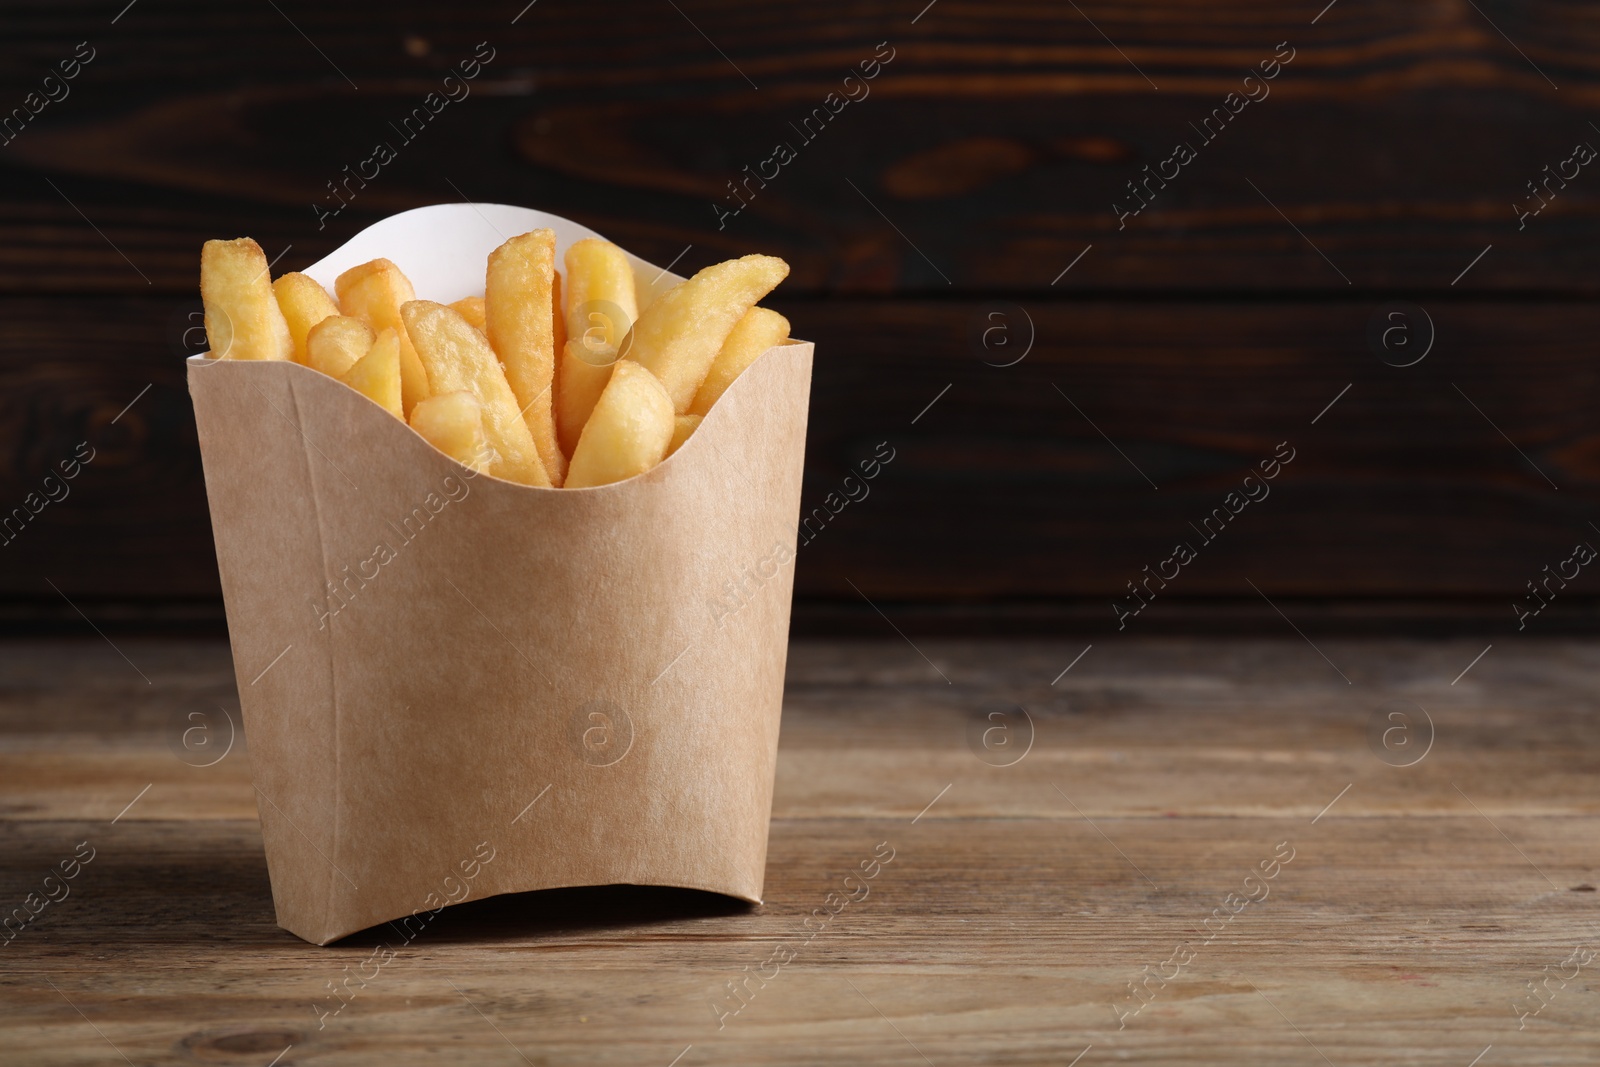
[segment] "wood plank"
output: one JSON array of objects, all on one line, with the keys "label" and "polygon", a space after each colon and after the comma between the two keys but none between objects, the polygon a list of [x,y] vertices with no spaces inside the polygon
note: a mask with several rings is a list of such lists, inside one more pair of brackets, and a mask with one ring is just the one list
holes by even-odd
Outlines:
[{"label": "wood plank", "polygon": [[[870,574],[861,591],[874,598],[915,601],[928,578],[918,564],[926,545],[950,598],[1033,597],[1064,593],[1103,594],[1128,597],[1126,584],[1188,542],[1200,556],[1160,597],[1251,595],[1247,577],[1271,595],[1391,595],[1406,589],[1451,596],[1516,594],[1576,541],[1593,533],[1585,523],[1600,473],[1591,417],[1600,385],[1577,323],[1588,311],[1544,305],[1521,312],[1486,305],[1435,306],[1435,320],[1450,349],[1402,371],[1365,352],[1365,305],[1124,304],[1028,303],[1008,313],[1019,340],[1030,318],[1037,343],[1023,362],[1001,369],[975,359],[969,337],[986,320],[986,305],[895,304],[869,316],[859,306],[830,304],[791,310],[819,341],[815,407],[827,420],[812,424],[803,514],[823,503],[840,512],[799,553],[802,595],[856,600],[844,577]],[[1250,503],[1224,534],[1198,528],[1285,441],[1296,456],[1258,506]],[[860,503],[826,502],[856,461],[885,439],[898,455]],[[1511,339],[1535,322],[1552,333],[1543,347]],[[1564,400],[1548,389],[1558,379],[1571,386]]]},{"label": "wood plank", "polygon": [[[1313,817],[1338,793],[1341,817],[1600,816],[1600,801],[1586,785],[1600,765],[1592,744],[1597,697],[1591,643],[1574,641],[1504,643],[1329,640],[1314,646],[1289,638],[1208,644],[1184,639],[1001,643],[941,639],[795,643],[791,656],[775,812],[778,818],[911,818],[938,795],[926,818],[1140,818]],[[8,643],[3,677],[15,695],[0,705],[0,820],[110,820],[138,796],[121,821],[248,818],[255,809],[230,660],[224,643],[133,640]],[[968,733],[996,709],[1025,757],[1011,767],[982,762]],[[1419,760],[1402,772],[1375,751],[1368,726],[1392,712],[1404,712],[1393,753],[1408,739]],[[1520,714],[1537,714],[1538,726],[1514,749],[1502,744]],[[41,719],[40,708],[61,691],[61,677],[75,678],[74,701]],[[1178,719],[1183,731],[1164,738],[1164,725]]]},{"label": "wood plank", "polygon": [[[1142,623],[1189,599],[1223,599],[1294,598],[1478,598],[1514,631],[1513,602],[1586,537],[1600,484],[1600,376],[1586,340],[1600,328],[1600,312],[1582,303],[1440,302],[1432,306],[1438,348],[1414,368],[1387,367],[1364,347],[1369,304],[1029,300],[1005,312],[1018,351],[1031,324],[1036,341],[1024,360],[1007,368],[972,339],[993,321],[982,301],[775,301],[818,349],[802,512],[810,516],[796,568],[801,600],[861,605],[859,590],[879,603],[1099,601],[1100,625],[1116,625],[1110,602],[1186,539],[1199,554],[1152,604]],[[0,443],[0,503],[15,508],[85,441],[96,453],[60,503],[50,504],[4,548],[0,596],[68,609],[44,578],[74,599],[214,599],[218,590],[191,412],[182,378],[181,339],[197,302],[103,298],[1,300],[0,383],[12,412]],[[1261,499],[1208,542],[1196,529],[1285,440],[1297,455]],[[844,480],[881,446],[894,458],[868,483]],[[1596,592],[1582,576],[1551,605],[1552,616]]]},{"label": "wood plank", "polygon": [[[1283,621],[1286,613],[1300,630],[1318,637],[1387,635],[1409,639],[1432,639],[1505,634],[1508,627],[1508,604],[1502,599],[1476,598],[1427,599],[1274,597],[1271,603],[1251,591],[1248,598],[1183,598],[1156,604],[1138,617],[1138,633],[1148,637],[1277,637],[1293,632]],[[794,603],[790,633],[797,638],[879,638],[889,632],[878,609],[888,614],[903,632],[921,636],[967,638],[1093,637],[1116,631],[1116,618],[1104,598],[1020,599],[942,603],[875,600],[871,605],[859,597],[854,601],[801,600]],[[202,622],[202,604],[183,614],[158,612],[137,604],[124,604],[115,612],[110,604],[96,615],[106,625],[177,636],[210,637],[226,633],[219,604],[208,622]],[[1600,599],[1575,597],[1548,606],[1536,619],[1539,637],[1600,636]],[[15,606],[12,624],[15,636],[76,635],[83,631],[82,620],[61,610],[43,617],[35,607]]]},{"label": "wood plank", "polygon": [[[25,814],[46,775],[14,775],[47,754],[60,775],[85,782],[153,767],[173,714],[226,685],[226,649],[217,643],[151,642],[127,650],[153,672],[147,687],[107,648],[71,643],[0,644],[0,900],[17,903],[84,840],[96,850],[65,897],[8,944],[0,978],[0,1039],[18,1063],[65,1064],[127,1057],[137,1063],[378,1063],[437,1048],[465,1062],[805,1064],[817,1061],[1079,1063],[1407,1063],[1462,1067],[1490,1046],[1495,1064],[1591,1064],[1600,1036],[1582,979],[1556,985],[1540,1013],[1520,1021],[1512,1002],[1600,932],[1600,820],[1592,793],[1597,660],[1592,642],[1529,642],[1496,649],[1451,688],[1469,643],[1353,641],[1324,649],[1355,672],[1355,688],[1332,679],[1300,642],[1133,641],[1094,650],[1053,688],[1045,680],[1075,649],[1059,643],[927,645],[949,686],[902,644],[801,643],[793,650],[765,904],[757,909],[682,891],[618,887],[515,895],[451,907],[409,944],[385,927],[318,949],[274,928],[257,824],[233,806],[248,793],[233,755],[202,775],[181,805],[153,790],[123,819],[49,802]],[[1438,747],[1411,769],[1382,765],[1364,746],[1367,706],[1415,697],[1438,713]],[[984,700],[1024,700],[1040,711],[1037,747],[1011,768],[978,763],[958,730]],[[882,841],[895,851],[866,892],[813,935],[802,925]],[[328,990],[383,946],[396,954],[339,1009]],[[782,945],[794,959],[738,1002],[727,990]],[[1245,874],[1290,849],[1257,903],[1240,906]],[[1144,1007],[1129,989],[1183,946],[1193,953],[1176,977],[1148,981]],[[1322,815],[1312,786],[1349,776],[1359,781]],[[1080,810],[1039,798],[1045,776],[1071,791]],[[924,813],[916,812],[948,774],[958,781]]]},{"label": "wood plank", "polygon": [[[7,1045],[23,1063],[62,1064],[112,1057],[107,1041],[138,1063],[265,1062],[292,1045],[282,1062],[380,1063],[417,1048],[450,1048],[476,1062],[665,1063],[692,1045],[683,1062],[791,1064],[862,1056],[893,1063],[945,1062],[1067,1063],[1091,1043],[1100,1062],[1201,1063],[1340,1063],[1465,1064],[1491,1043],[1501,1064],[1589,1064],[1600,1045],[1586,993],[1569,985],[1520,1033],[1510,1002],[1594,928],[1594,895],[1551,890],[1479,820],[1356,820],[1318,824],[1227,820],[1098,822],[1099,828],[1161,881],[1154,890],[1088,825],[995,820],[873,824],[854,820],[775,824],[767,905],[751,911],[674,893],[560,891],[500,898],[450,909],[410,945],[383,929],[319,950],[273,928],[256,833],[241,823],[137,823],[138,838],[120,840],[98,823],[6,829],[8,862],[41,869],[85,837],[101,846],[77,893],[14,942],[0,985]],[[1600,844],[1600,821],[1510,826],[1530,859],[1559,877],[1561,859]],[[896,852],[868,893],[808,943],[801,922],[883,840]],[[1261,903],[1245,910],[1209,945],[1203,921],[1286,838],[1296,852]],[[796,958],[719,1030],[713,1004],[737,1004],[725,990],[783,944]],[[1187,941],[1196,958],[1120,1031],[1117,1012],[1138,1004],[1127,988]],[[399,953],[319,1031],[317,1013],[339,1003],[327,991],[383,945]],[[110,947],[123,965],[111,969],[94,959]],[[27,884],[19,871],[6,879],[10,896]]]},{"label": "wood plank", "polygon": [[189,323],[189,305],[175,301],[104,299],[0,301],[7,328],[0,337],[0,378],[8,409],[0,470],[0,513],[14,521],[0,533],[4,540],[0,585],[8,598],[61,602],[50,581],[70,597],[217,597],[218,585],[200,462],[179,341]]},{"label": "wood plank", "polygon": [[[1090,243],[1095,249],[1059,285],[1102,292],[1443,290],[1491,243],[1460,286],[1477,291],[1593,292],[1600,202],[1583,176],[1550,187],[1551,207],[1520,225],[1514,204],[1538,205],[1527,189],[1594,135],[1587,118],[1600,96],[1594,52],[1600,29],[1580,5],[1409,7],[1345,0],[1322,16],[1255,0],[1214,5],[1171,0],[1075,9],[1035,0],[996,4],[944,0],[922,17],[857,0],[817,21],[809,7],[699,0],[680,12],[650,2],[526,12],[515,27],[499,8],[476,17],[408,0],[374,13],[301,3],[234,10],[188,0],[145,0],[112,28],[92,6],[37,5],[14,12],[0,50],[0,92],[17,104],[86,36],[98,51],[61,103],[47,106],[4,150],[15,165],[0,172],[0,292],[191,293],[198,245],[207,237],[248,234],[303,265],[378,217],[421,204],[469,198],[535,204],[586,222],[663,263],[691,244],[689,267],[751,250],[781,253],[794,262],[793,293],[1040,292]],[[410,140],[392,128],[484,40],[495,55],[466,96]],[[826,122],[826,137],[793,132],[881,42],[894,52],[865,97]],[[1211,142],[1193,130],[1283,41],[1295,58]],[[1127,186],[1182,140],[1198,155],[1125,226],[1111,204],[1133,205]],[[784,141],[797,155],[720,230],[716,205],[747,166],[758,167]],[[377,141],[393,141],[397,153],[325,229],[312,205],[336,206],[327,186],[370,157]]]}]

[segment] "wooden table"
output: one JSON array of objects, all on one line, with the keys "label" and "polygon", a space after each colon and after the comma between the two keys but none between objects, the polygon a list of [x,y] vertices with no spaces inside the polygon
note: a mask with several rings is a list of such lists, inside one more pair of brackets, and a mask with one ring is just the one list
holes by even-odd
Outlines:
[{"label": "wooden table", "polygon": [[[569,1064],[1113,1064],[1593,1064],[1600,1060],[1600,896],[1599,728],[1600,649],[1591,643],[1498,642],[1479,660],[1482,642],[1308,642],[1100,640],[1026,644],[908,643],[800,644],[793,648],[764,906],[755,909],[696,893],[622,888],[556,891],[467,903],[450,910],[320,1025],[313,1007],[385,940],[381,931],[317,949],[276,928],[243,745],[209,768],[172,746],[193,713],[238,712],[230,661],[220,643],[118,640],[121,654],[101,642],[0,645],[0,907],[24,907],[52,867],[94,850],[60,899],[0,950],[0,1063]],[[893,850],[858,900],[841,905],[847,873]],[[735,1000],[726,987],[759,971],[781,945],[793,959]]]}]

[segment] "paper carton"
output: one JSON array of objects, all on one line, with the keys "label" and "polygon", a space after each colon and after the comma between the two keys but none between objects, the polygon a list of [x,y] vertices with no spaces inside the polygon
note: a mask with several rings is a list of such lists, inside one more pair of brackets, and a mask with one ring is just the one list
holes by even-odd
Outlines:
[{"label": "paper carton", "polygon": [[[769,350],[735,382],[684,446],[654,470],[624,482],[592,489],[542,489],[474,475],[354,390],[301,364],[190,359],[188,368],[232,647],[277,918],[281,926],[318,945],[392,919],[414,929],[447,903],[533,889],[622,883],[695,888],[760,902],[779,730],[812,348],[797,341]],[[486,255],[506,238],[543,226],[556,231],[559,251],[591,231],[561,218],[518,207],[458,204],[416,209],[378,223],[305,272],[329,287],[344,269],[380,255],[399,263],[423,298],[447,302],[482,291]],[[682,279],[634,259],[642,302]]]}]

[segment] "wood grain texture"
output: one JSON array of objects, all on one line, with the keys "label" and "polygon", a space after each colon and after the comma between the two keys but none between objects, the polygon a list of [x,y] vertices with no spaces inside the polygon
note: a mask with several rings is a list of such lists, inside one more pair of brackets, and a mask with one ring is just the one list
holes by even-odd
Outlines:
[{"label": "wood grain texture", "polygon": [[[783,255],[795,265],[790,292],[1014,291],[1043,289],[1090,242],[1096,250],[1060,285],[1129,291],[1336,292],[1354,286],[1443,289],[1490,243],[1497,247],[1461,284],[1474,290],[1594,291],[1597,197],[1585,175],[1556,190],[1551,208],[1520,228],[1512,204],[1592,132],[1587,115],[1600,100],[1596,16],[1581,3],[1396,5],[1344,0],[1326,13],[1245,0],[1219,5],[1177,0],[1095,6],[943,0],[925,13],[855,0],[820,17],[804,4],[568,5],[509,12],[500,5],[389,4],[382,13],[299,2],[245,9],[178,0],[143,0],[113,27],[96,5],[19,4],[9,14],[0,92],[12,108],[85,38],[98,52],[61,102],[48,105],[0,154],[0,292],[191,292],[199,242],[249,231],[267,248],[314,258],[385,213],[462,196],[529,204],[574,217],[662,263],[693,243],[693,265],[754,249]],[[408,141],[394,129],[482,41],[494,52],[471,92]],[[1281,43],[1294,57],[1261,98],[1208,144],[1193,129]],[[1200,154],[1144,214],[1120,228],[1111,203],[1184,140]],[[809,138],[795,130],[882,41],[894,55],[865,95]],[[398,154],[325,229],[312,208],[381,141],[394,141]],[[712,204],[785,141],[798,155],[721,230]]]},{"label": "wood grain texture", "polygon": [[[320,950],[275,929],[243,750],[206,769],[183,764],[170,746],[189,709],[233,706],[226,648],[216,643],[143,642],[123,646],[153,683],[148,686],[103,643],[0,645],[0,901],[19,906],[48,870],[86,840],[97,850],[62,899],[0,951],[0,1035],[11,1063],[139,1062],[370,1064],[444,1053],[465,1063],[808,1063],[871,1059],[887,1063],[1154,1063],[1417,1064],[1462,1067],[1492,1044],[1493,1063],[1581,1065],[1600,1054],[1590,977],[1557,984],[1522,1030],[1511,1003],[1600,933],[1600,803],[1593,797],[1599,658],[1591,641],[1499,645],[1451,686],[1479,646],[1466,642],[1328,642],[1322,649],[1351,676],[1348,686],[1303,641],[1129,641],[1098,644],[1064,676],[1080,645],[948,642],[855,644],[798,643],[792,651],[765,905],[754,910],[702,894],[618,887],[509,896],[452,907],[410,945],[382,927]],[[1369,716],[1422,705],[1433,715],[1434,745],[1414,767],[1387,766],[1367,744]],[[1030,710],[1033,747],[1011,767],[981,763],[967,740],[996,701]],[[814,937],[801,925],[883,841],[895,858]],[[314,1005],[383,943],[398,953],[320,1029]],[[1204,923],[1283,842],[1295,855],[1225,927]],[[783,944],[795,957],[721,1023],[712,1003]],[[1136,1016],[1128,986],[1187,943],[1195,956]]]},{"label": "wood grain texture", "polygon": [[[1600,180],[1585,171],[1538,187],[1549,206],[1519,222],[1516,209],[1581,140],[1598,144],[1600,16],[1574,0],[1417,4],[1154,0],[1125,5],[940,0],[930,7],[850,0],[827,11],[787,2],[555,4],[219,5],[189,0],[142,0],[119,14],[84,0],[10,5],[0,52],[0,123],[86,42],[95,59],[0,148],[1,508],[16,506],[80,440],[99,451],[79,482],[0,555],[0,597],[8,610],[67,608],[49,583],[105,612],[218,596],[180,355],[197,347],[196,252],[207,237],[253,234],[282,271],[304,267],[380,217],[418,205],[466,198],[536,205],[593,226],[644,256],[688,271],[755,250],[784,255],[795,269],[775,302],[819,348],[806,506],[821,506],[865,448],[887,439],[899,458],[801,557],[796,585],[803,602],[837,608],[867,597],[908,607],[1006,605],[1011,617],[1108,598],[1166,555],[1270,443],[1307,442],[1273,499],[1250,511],[1143,618],[1152,622],[1179,601],[1253,598],[1246,577],[1278,599],[1436,602],[1504,605],[1588,528],[1596,482],[1591,298],[1600,290]],[[1399,295],[1422,302],[1437,320],[1440,342],[1426,362],[1403,372],[1377,363],[1363,338],[1369,314]],[[1001,370],[977,360],[990,297],[1033,315],[1038,342],[1024,363]],[[1193,131],[1282,41],[1294,58],[1212,141]],[[1125,226],[1111,206],[1184,138],[1198,155]],[[868,58],[892,53],[869,89],[814,133],[797,129]],[[729,220],[728,183],[771,156],[781,140],[797,154]],[[426,98],[470,87],[415,133],[398,128]],[[381,141],[396,153],[373,177],[350,179]],[[474,53],[491,57],[469,84],[444,82]],[[1309,420],[1347,383],[1352,391],[1314,427]]]},{"label": "wood grain texture", "polygon": [[[1585,341],[1600,325],[1594,310],[1571,303],[1435,302],[1436,351],[1414,368],[1387,367],[1365,349],[1366,304],[1022,300],[995,319],[984,301],[775,301],[817,349],[803,514],[815,516],[801,539],[796,590],[804,602],[860,603],[860,596],[910,605],[1098,599],[1106,624],[1115,624],[1109,601],[1186,538],[1201,552],[1150,608],[1149,620],[1183,600],[1257,598],[1247,579],[1275,598],[1477,598],[1514,628],[1513,600],[1586,536],[1600,484],[1600,373]],[[82,441],[98,451],[61,502],[51,504],[3,548],[0,596],[66,608],[46,579],[73,598],[154,600],[216,596],[216,577],[191,411],[180,375],[183,332],[197,301],[11,298],[0,305],[12,329],[0,335],[0,384],[5,410],[0,500],[18,504]],[[1208,544],[1194,530],[1284,440],[1297,454],[1261,499]],[[1552,617],[1596,592],[1582,575],[1551,607]],[[894,456],[862,489],[859,464],[883,444]],[[1012,349],[981,338],[997,321],[1004,323]],[[1022,350],[1032,329],[1032,350],[1012,367],[991,366]]]}]

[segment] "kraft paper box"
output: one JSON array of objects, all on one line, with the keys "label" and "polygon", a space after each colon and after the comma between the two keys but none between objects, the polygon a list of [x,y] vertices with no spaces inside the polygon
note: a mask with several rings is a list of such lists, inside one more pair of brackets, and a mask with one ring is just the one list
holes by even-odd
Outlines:
[{"label": "kraft paper box", "polygon": [[[733,384],[682,448],[650,473],[592,489],[542,489],[472,474],[352,388],[295,363],[191,359],[187,366],[277,921],[317,945],[392,919],[414,929],[447,903],[549,887],[631,884],[693,888],[761,901],[785,666],[812,345],[793,341],[768,351]],[[305,272],[329,288],[344,269],[379,256],[396,261],[424,298],[447,303],[483,291],[486,256],[505,239],[542,226],[556,231],[559,252],[592,231],[542,212],[500,205],[459,204],[413,210],[376,224]],[[641,305],[681,279],[633,258]]]}]

